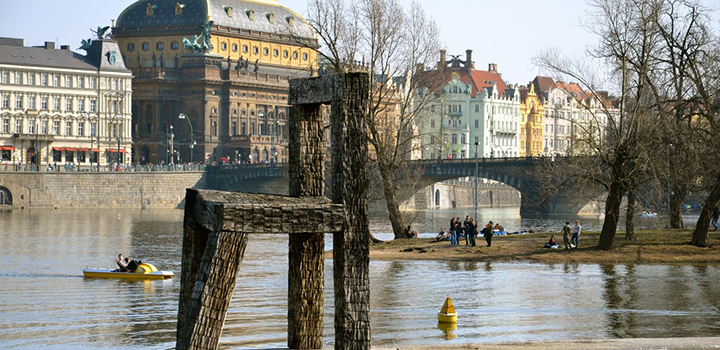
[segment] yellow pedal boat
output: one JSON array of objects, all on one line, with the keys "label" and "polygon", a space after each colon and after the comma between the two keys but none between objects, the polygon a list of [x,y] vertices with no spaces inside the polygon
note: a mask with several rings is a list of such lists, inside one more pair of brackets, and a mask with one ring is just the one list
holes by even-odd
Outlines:
[{"label": "yellow pedal boat", "polygon": [[169,271],[158,271],[156,267],[151,264],[143,263],[138,265],[136,272],[120,272],[115,270],[102,268],[87,268],[83,269],[83,274],[85,278],[110,278],[136,280],[154,280],[169,279],[173,277],[173,272]]}]

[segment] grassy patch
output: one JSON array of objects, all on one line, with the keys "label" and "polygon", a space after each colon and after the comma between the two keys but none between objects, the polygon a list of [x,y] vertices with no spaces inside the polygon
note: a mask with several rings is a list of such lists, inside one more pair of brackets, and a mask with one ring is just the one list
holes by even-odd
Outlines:
[{"label": "grassy patch", "polygon": [[[478,238],[476,247],[465,246],[463,239],[460,246],[453,247],[447,242],[435,242],[430,238],[412,239],[400,239],[371,244],[371,259],[380,260],[474,260],[481,261],[516,260],[558,262],[593,262],[602,263],[609,262],[662,263],[720,263],[720,233],[710,232],[708,242],[712,244],[710,248],[700,248],[689,245],[693,231],[687,230],[645,230],[636,232],[634,241],[626,241],[624,232],[618,232],[615,238],[615,249],[611,251],[602,251],[597,248],[600,232],[584,232],[580,237],[580,246],[577,250],[554,249],[543,248],[544,243],[549,239],[550,233],[540,233],[494,237],[491,247],[486,247],[483,237]],[[562,245],[562,236],[558,233],[554,233],[558,243]]]}]

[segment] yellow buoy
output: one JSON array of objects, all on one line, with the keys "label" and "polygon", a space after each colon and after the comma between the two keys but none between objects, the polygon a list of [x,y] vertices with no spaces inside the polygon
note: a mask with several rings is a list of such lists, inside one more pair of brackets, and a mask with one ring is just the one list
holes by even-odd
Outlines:
[{"label": "yellow buoy", "polygon": [[438,321],[442,323],[457,323],[457,314],[452,303],[450,295],[447,295],[445,302],[442,308],[438,313]]}]

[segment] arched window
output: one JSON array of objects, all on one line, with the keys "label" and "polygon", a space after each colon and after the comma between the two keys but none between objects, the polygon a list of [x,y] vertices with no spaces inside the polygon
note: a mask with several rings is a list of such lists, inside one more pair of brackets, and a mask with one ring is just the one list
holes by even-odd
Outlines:
[{"label": "arched window", "polygon": [[440,206],[440,192],[441,191],[437,190],[435,192],[435,206]]}]

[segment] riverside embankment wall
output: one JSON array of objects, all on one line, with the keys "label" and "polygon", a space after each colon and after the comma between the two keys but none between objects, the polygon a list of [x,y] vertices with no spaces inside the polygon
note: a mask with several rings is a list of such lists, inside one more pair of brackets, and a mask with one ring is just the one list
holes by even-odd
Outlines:
[{"label": "riverside embankment wall", "polygon": [[205,171],[195,172],[113,172],[101,173],[60,173],[26,172],[0,173],[0,186],[10,192],[12,199],[12,207],[17,209],[28,208],[176,208],[182,206],[186,188],[205,188]]}]

